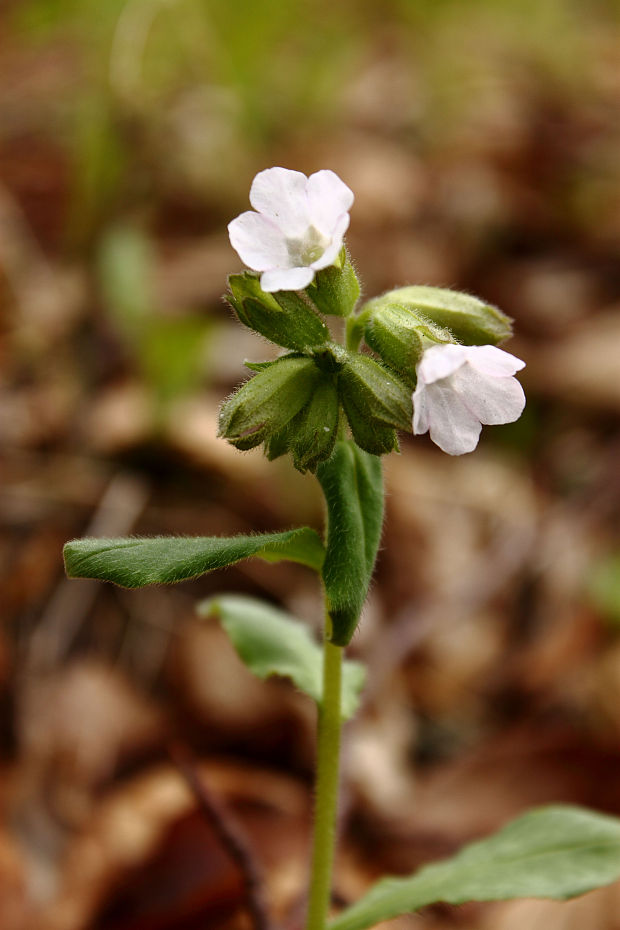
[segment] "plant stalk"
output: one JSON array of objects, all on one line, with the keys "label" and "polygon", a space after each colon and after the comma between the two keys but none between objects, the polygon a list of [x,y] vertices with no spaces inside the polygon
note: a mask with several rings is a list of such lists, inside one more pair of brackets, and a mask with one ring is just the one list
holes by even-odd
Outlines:
[{"label": "plant stalk", "polygon": [[335,839],[339,776],[339,758],[341,723],[341,681],[343,648],[330,643],[326,637],[324,644],[323,697],[319,710],[313,854],[306,930],[325,930],[330,902]]}]

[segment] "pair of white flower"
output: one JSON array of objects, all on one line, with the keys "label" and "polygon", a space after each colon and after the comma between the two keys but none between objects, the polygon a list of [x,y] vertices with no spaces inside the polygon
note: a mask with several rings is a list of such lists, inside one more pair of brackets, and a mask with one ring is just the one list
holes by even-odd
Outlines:
[{"label": "pair of white flower", "polygon": [[[300,172],[276,167],[261,172],[254,178],[249,200],[257,212],[247,210],[228,225],[231,244],[248,267],[261,273],[261,286],[264,291],[301,290],[309,285],[318,271],[336,263],[341,250],[354,195],[333,171],[322,170],[307,177]],[[500,424],[516,421],[525,407],[523,388],[513,376],[526,365],[518,358],[494,346],[468,346],[445,344],[427,348],[417,366],[417,383],[413,398],[413,432],[418,435],[429,431],[432,440],[446,453],[457,455],[472,451],[477,446],[482,424]]]}]

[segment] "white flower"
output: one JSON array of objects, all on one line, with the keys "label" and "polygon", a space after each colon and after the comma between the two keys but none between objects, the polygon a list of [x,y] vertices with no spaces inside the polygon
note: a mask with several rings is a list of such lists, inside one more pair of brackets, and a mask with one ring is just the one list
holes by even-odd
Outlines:
[{"label": "white flower", "polygon": [[430,429],[430,438],[444,451],[452,455],[460,455],[474,450],[477,445],[482,424],[501,424],[516,421],[525,407],[525,397],[522,387],[512,375],[525,367],[525,363],[516,357],[493,346],[468,346],[445,344],[427,349],[417,367],[417,384],[413,397],[414,414],[413,432],[420,435]]},{"label": "white flower", "polygon": [[315,272],[335,263],[341,250],[344,236],[349,224],[349,210],[353,204],[354,194],[335,173],[329,170],[321,170],[307,177],[300,172],[274,166],[257,174],[251,186],[250,201],[257,212],[248,211],[235,218],[228,226],[231,244],[249,268],[261,272],[261,288],[267,292],[304,289],[313,279]]}]

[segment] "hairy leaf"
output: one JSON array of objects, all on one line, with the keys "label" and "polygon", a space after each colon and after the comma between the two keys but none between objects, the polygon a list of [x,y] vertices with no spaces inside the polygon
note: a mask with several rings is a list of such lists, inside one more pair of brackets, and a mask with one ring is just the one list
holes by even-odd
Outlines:
[{"label": "hairy leaf", "polygon": [[310,528],[303,527],[283,532],[248,536],[222,537],[136,537],[113,539],[79,539],[67,543],[64,548],[65,567],[69,577],[83,577],[109,581],[124,587],[132,588],[161,583],[174,583],[199,576],[215,569],[222,568],[248,558],[257,557],[272,562],[287,560],[302,563],[316,571],[320,570],[324,556],[323,546],[317,533]]},{"label": "hairy leaf", "polygon": [[[198,606],[198,612],[203,616],[217,615],[242,660],[251,671],[260,678],[276,675],[290,678],[298,688],[320,704],[322,696],[322,650],[303,623],[269,604],[247,597],[231,595],[223,595],[204,601]],[[351,717],[357,709],[365,675],[364,667],[358,662],[346,660],[343,667],[342,690],[342,715],[345,720]]]},{"label": "hairy leaf", "polygon": [[332,457],[318,467],[317,476],[323,489],[327,506],[327,543],[325,560],[322,571],[332,625],[332,642],[342,646],[348,644],[355,630],[368,591],[381,534],[383,518],[383,485],[380,459],[361,450],[353,441],[337,441]]}]

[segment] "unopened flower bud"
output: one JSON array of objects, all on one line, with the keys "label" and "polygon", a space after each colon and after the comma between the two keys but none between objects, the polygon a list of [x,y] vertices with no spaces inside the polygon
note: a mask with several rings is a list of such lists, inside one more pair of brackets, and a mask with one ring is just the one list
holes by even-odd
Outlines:
[{"label": "unopened flower bud", "polygon": [[241,450],[251,449],[281,431],[309,401],[322,375],[310,358],[290,355],[279,359],[261,370],[225,401],[220,410],[219,434]]},{"label": "unopened flower bud", "polygon": [[369,302],[365,307],[373,318],[382,307],[397,305],[409,310],[421,320],[447,329],[455,340],[466,345],[498,344],[512,335],[511,320],[497,308],[470,295],[442,288],[414,285],[393,290]]},{"label": "unopened flower bud", "polygon": [[307,288],[307,293],[315,305],[322,313],[344,317],[348,316],[353,310],[360,296],[360,285],[353,267],[343,248],[339,263],[323,269],[317,273],[314,280]]}]

